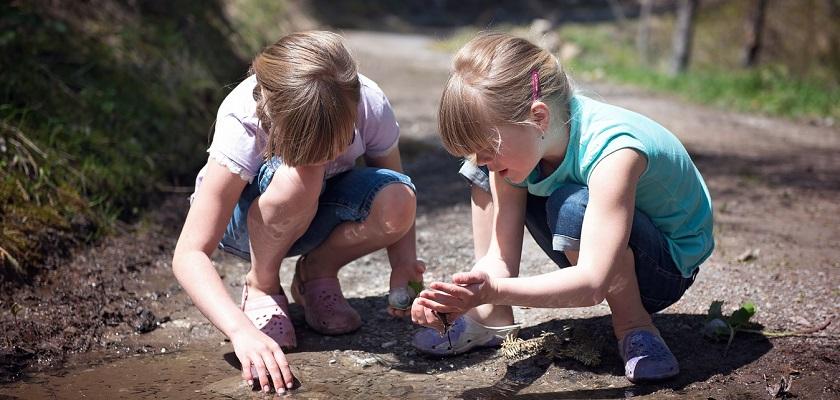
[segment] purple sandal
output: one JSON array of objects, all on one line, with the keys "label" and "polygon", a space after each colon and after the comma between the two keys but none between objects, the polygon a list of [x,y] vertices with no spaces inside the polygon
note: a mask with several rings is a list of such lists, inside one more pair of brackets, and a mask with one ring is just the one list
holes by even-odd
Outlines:
[{"label": "purple sandal", "polygon": [[619,344],[619,351],[625,363],[625,375],[629,381],[636,383],[658,381],[673,377],[679,373],[679,366],[676,359],[664,341],[659,335],[643,330],[636,330],[627,334]]}]

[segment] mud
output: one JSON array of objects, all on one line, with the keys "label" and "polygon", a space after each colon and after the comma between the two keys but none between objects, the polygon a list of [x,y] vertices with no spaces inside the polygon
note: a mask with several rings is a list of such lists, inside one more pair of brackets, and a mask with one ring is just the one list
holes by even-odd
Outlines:
[{"label": "mud", "polygon": [[[387,258],[382,252],[357,260],[343,269],[340,276],[346,296],[363,317],[365,325],[354,334],[335,337],[321,336],[306,327],[301,309],[293,303],[291,311],[300,347],[288,356],[302,384],[290,398],[503,398],[556,399],[636,397],[718,399],[769,398],[768,388],[784,377],[793,381],[789,396],[806,399],[840,398],[840,328],[837,319],[840,288],[840,247],[837,240],[840,223],[840,129],[760,116],[740,114],[689,104],[671,97],[595,82],[583,82],[579,86],[592,96],[647,114],[680,135],[706,179],[715,203],[717,251],[700,271],[697,281],[682,300],[654,318],[682,366],[680,376],[660,385],[632,385],[626,379],[612,338],[607,305],[569,310],[514,309],[517,320],[524,323],[523,339],[561,330],[566,326],[596,344],[602,362],[591,367],[573,359],[536,356],[515,362],[506,361],[496,350],[482,350],[456,358],[429,359],[415,353],[409,341],[416,328],[407,321],[394,320],[385,313],[388,278]],[[95,248],[81,251],[23,288],[3,287],[0,353],[0,398],[266,398],[240,383],[230,343],[197,312],[171,275],[170,258],[187,205],[184,195],[170,197],[138,225],[127,227]],[[435,138],[435,107],[445,78],[449,55],[430,50],[430,37],[366,32],[346,32],[362,72],[376,80],[390,97],[401,125],[405,164],[418,189],[417,247],[429,266],[426,281],[447,279],[452,273],[469,268],[472,258],[467,189],[455,173],[460,162],[445,154]],[[726,313],[745,300],[753,301],[759,310],[753,320],[769,331],[796,331],[831,323],[824,329],[807,335],[774,338],[739,332],[725,356],[725,343],[711,343],[701,336],[706,312],[712,300],[723,300]],[[237,299],[246,265],[235,257],[216,254],[213,259],[233,298]],[[533,242],[526,238],[521,271],[528,276],[554,269]],[[287,290],[294,260],[287,260],[280,274]],[[739,257],[749,251],[755,257]]]}]

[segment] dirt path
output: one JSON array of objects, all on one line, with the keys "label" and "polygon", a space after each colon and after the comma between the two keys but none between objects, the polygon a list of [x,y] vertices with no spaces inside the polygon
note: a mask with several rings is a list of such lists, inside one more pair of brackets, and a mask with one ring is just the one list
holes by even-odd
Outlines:
[{"label": "dirt path", "polygon": [[[600,363],[591,367],[569,358],[549,359],[541,355],[510,364],[495,351],[485,350],[450,359],[432,360],[417,355],[408,343],[415,328],[407,322],[391,320],[384,312],[388,272],[384,254],[375,254],[356,261],[341,271],[342,287],[353,305],[361,312],[366,322],[357,334],[338,337],[321,337],[305,327],[300,307],[291,306],[301,347],[289,357],[304,385],[294,398],[494,398],[517,395],[527,398],[621,398],[632,396],[659,398],[767,398],[766,386],[784,377],[793,379],[792,393],[801,398],[840,398],[839,320],[811,336],[770,339],[760,335],[739,333],[725,357],[725,345],[706,342],[700,333],[710,301],[723,299],[729,313],[743,301],[752,300],[759,310],[754,320],[772,331],[801,330],[837,319],[840,293],[840,196],[840,128],[821,128],[770,118],[722,112],[630,88],[588,83],[579,85],[587,94],[652,116],[681,137],[706,178],[715,203],[717,249],[684,299],[654,319],[682,365],[680,377],[663,385],[634,386],[625,381],[611,334],[606,304],[586,309],[558,310],[516,309],[517,318],[527,326],[523,338],[572,327],[572,343],[585,345],[600,355]],[[169,261],[185,206],[183,198],[174,198],[160,208],[167,211],[152,218],[150,226],[139,227],[77,257],[70,264],[84,271],[90,263],[103,272],[97,259],[140,259],[123,276],[119,293],[130,296],[164,322],[150,333],[136,335],[127,320],[102,329],[103,339],[85,355],[71,357],[63,369],[24,373],[21,380],[0,387],[0,397],[89,397],[260,398],[239,384],[237,371],[226,362],[233,348],[194,308],[171,276]],[[406,168],[418,186],[418,246],[430,267],[427,280],[440,280],[469,267],[472,258],[467,191],[456,174],[458,161],[444,154],[435,137],[435,110],[448,65],[448,55],[430,50],[430,37],[362,32],[346,32],[362,72],[377,81],[391,99],[402,127]],[[246,266],[237,259],[219,254],[214,261],[236,299]],[[523,276],[553,270],[535,245],[527,239],[521,272]],[[37,316],[40,305],[33,295],[22,303],[29,307],[21,319]],[[285,286],[292,280],[288,261],[281,274]]]}]

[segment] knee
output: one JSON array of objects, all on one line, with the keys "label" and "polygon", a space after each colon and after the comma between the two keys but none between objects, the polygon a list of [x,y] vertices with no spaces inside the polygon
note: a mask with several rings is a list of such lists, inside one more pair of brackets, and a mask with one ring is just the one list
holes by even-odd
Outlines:
[{"label": "knee", "polygon": [[305,193],[282,193],[271,191],[266,191],[254,201],[250,208],[248,217],[250,225],[252,219],[258,221],[269,226],[282,226],[287,230],[290,228],[298,230],[305,229],[311,221],[317,211],[318,206],[317,197],[311,198]]},{"label": "knee", "polygon": [[372,222],[378,225],[382,232],[389,235],[393,234],[397,235],[401,235],[408,231],[414,223],[415,219],[416,205],[416,197],[414,191],[408,186],[401,184],[390,184],[379,191],[374,200],[371,212]]}]

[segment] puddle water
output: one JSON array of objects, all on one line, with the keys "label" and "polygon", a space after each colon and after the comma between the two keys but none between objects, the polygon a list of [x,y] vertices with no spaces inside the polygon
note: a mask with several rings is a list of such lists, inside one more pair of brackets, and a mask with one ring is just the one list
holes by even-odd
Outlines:
[{"label": "puddle water", "polygon": [[[541,367],[488,369],[481,367],[452,368],[449,362],[443,361],[428,370],[403,371],[388,358],[359,351],[311,352],[292,353],[287,356],[303,386],[285,395],[267,394],[252,390],[241,381],[238,370],[223,360],[232,358],[231,347],[227,345],[216,348],[193,346],[174,352],[139,355],[86,367],[69,367],[61,371],[49,371],[33,374],[21,381],[0,387],[0,399],[13,398],[31,399],[58,398],[114,399],[121,398],[214,399],[260,399],[275,398],[310,399],[455,399],[494,399],[515,396],[531,399],[582,398],[610,398],[647,397],[650,391],[635,392],[629,387],[558,376],[557,370]],[[655,398],[674,398],[667,394]]]},{"label": "puddle water", "polygon": [[[139,398],[198,399],[205,398],[264,398],[281,397],[252,390],[241,381],[238,370],[223,360],[230,347],[226,346],[218,350],[192,349],[175,352],[139,355],[89,367],[70,367],[61,371],[49,371],[33,374],[21,381],[0,387],[0,398],[83,398],[94,399]],[[348,398],[401,398],[406,399],[451,398],[467,389],[466,384],[476,384],[468,380],[462,380],[461,384],[454,384],[441,375],[402,372],[377,364],[372,366],[358,364],[358,357],[350,356],[336,361],[332,353],[294,353],[287,355],[298,378],[303,383],[300,388],[282,397],[305,399]]]}]

